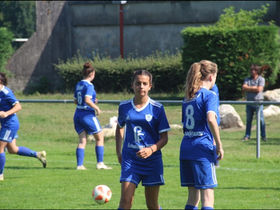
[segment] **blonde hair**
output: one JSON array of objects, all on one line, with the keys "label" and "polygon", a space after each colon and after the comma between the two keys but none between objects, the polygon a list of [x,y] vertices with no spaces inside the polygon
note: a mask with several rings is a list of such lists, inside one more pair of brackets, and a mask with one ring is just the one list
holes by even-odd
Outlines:
[{"label": "blonde hair", "polygon": [[201,60],[200,62],[196,62],[192,64],[188,72],[186,80],[185,89],[185,96],[187,99],[191,99],[194,98],[195,95],[198,90],[199,90],[203,80],[205,80],[209,74],[216,74],[218,71],[217,64],[213,62],[206,60]]}]

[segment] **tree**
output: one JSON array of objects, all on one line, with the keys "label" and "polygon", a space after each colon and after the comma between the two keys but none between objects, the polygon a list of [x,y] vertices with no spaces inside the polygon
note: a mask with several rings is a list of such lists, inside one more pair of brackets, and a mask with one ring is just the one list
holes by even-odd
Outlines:
[{"label": "tree", "polygon": [[35,30],[36,21],[35,6],[35,1],[0,1],[0,27],[7,27],[14,35],[14,37],[19,38],[28,38],[32,35]]}]

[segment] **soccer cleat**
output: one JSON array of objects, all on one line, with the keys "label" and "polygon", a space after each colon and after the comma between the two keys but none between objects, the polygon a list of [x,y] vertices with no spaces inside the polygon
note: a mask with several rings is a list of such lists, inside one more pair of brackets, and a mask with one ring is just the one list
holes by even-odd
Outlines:
[{"label": "soccer cleat", "polygon": [[98,164],[97,162],[96,169],[100,170],[98,169],[102,169],[109,170],[113,168],[106,165],[102,162],[99,162]]},{"label": "soccer cleat", "polygon": [[250,138],[246,136],[241,140],[244,141],[248,141],[249,139]]},{"label": "soccer cleat", "polygon": [[0,181],[3,181],[4,179],[4,175],[2,174],[4,173],[0,174]]},{"label": "soccer cleat", "polygon": [[264,141],[267,141],[266,137],[262,137],[263,142]]},{"label": "soccer cleat", "polygon": [[47,164],[46,156],[46,152],[44,151],[39,152],[37,153],[37,157],[40,161],[45,169]]},{"label": "soccer cleat", "polygon": [[87,168],[85,166],[81,165],[79,166],[77,166],[77,170],[87,170]]}]

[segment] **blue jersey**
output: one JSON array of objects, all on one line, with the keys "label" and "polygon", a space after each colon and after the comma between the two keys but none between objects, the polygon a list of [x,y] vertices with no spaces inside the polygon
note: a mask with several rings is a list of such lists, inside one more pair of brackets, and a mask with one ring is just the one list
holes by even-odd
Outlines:
[{"label": "blue jersey", "polygon": [[[14,95],[12,91],[12,90],[5,86],[3,86],[3,87],[0,91],[0,111],[7,111],[13,108],[14,105],[19,102]],[[18,130],[19,128],[19,122],[16,114],[15,113],[5,118],[0,118],[1,125],[2,129],[3,127],[15,130]]]},{"label": "blue jersey", "polygon": [[85,96],[86,96],[90,97],[93,103],[95,103],[96,96],[96,92],[95,91],[94,86],[92,83],[85,80],[81,80],[81,81],[77,83],[74,94],[74,99],[76,99],[77,103],[77,110],[84,110],[91,111],[95,112],[95,110],[91,107],[86,104],[85,100]]},{"label": "blue jersey", "polygon": [[216,93],[217,97],[217,107],[218,105],[217,114],[217,121],[218,125],[220,125],[220,121],[219,106],[220,102],[219,97],[219,92],[218,88],[216,84],[214,84],[214,85],[211,89],[211,91],[214,91]]},{"label": "blue jersey", "polygon": [[209,128],[207,120],[207,112],[213,112],[217,114],[217,97],[215,93],[204,88],[201,88],[196,94],[195,98],[191,100],[184,100],[182,106],[182,119],[184,134],[181,144],[180,151],[180,160],[197,160],[201,161],[205,160],[214,161],[216,151],[215,151],[213,143],[213,137]]},{"label": "blue jersey", "polygon": [[157,160],[161,157],[161,151],[159,150],[154,153],[149,158],[145,159],[140,158],[136,156],[136,152],[145,147],[148,147],[158,142],[160,138],[160,133],[170,130],[170,128],[165,112],[163,105],[149,98],[147,104],[140,109],[136,108],[133,102],[133,99],[122,102],[119,106],[119,110],[118,123],[121,128],[125,126],[124,140],[122,152],[123,161],[129,159],[132,163],[136,163],[136,170],[145,170],[148,165],[143,163],[150,161]]}]

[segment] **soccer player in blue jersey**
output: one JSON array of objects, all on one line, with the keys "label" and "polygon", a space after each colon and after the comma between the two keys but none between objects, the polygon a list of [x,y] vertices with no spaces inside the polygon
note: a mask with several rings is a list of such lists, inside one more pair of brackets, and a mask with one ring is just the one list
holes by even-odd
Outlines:
[{"label": "soccer player in blue jersey", "polygon": [[101,112],[100,108],[96,104],[97,101],[96,96],[96,92],[94,86],[91,82],[95,77],[95,70],[89,62],[86,62],[83,67],[83,71],[82,72],[83,76],[83,80],[79,81],[76,86],[74,94],[74,101],[77,105],[76,110],[74,116],[74,125],[75,129],[78,134],[79,138],[79,142],[76,150],[77,166],[77,170],[86,170],[86,169],[83,163],[84,161],[85,149],[87,141],[87,135],[93,134],[96,141],[95,149],[97,162],[96,168],[99,169],[112,169],[112,168],[104,164],[103,160],[104,152],[104,137],[102,129],[99,121],[96,116],[100,114]]},{"label": "soccer player in blue jersey", "polygon": [[16,98],[11,90],[7,86],[7,79],[5,74],[0,72],[0,121],[1,125],[0,136],[0,181],[4,181],[4,169],[6,160],[5,151],[5,147],[10,154],[15,154],[23,156],[33,157],[39,159],[45,168],[47,163],[46,160],[46,151],[37,152],[25,147],[16,145],[17,132],[19,128],[19,122],[16,113],[21,110],[21,106],[19,102]]},{"label": "soccer player in blue jersey", "polygon": [[[152,87],[152,76],[147,70],[136,70],[133,76],[132,85],[135,94],[133,99],[121,102],[119,106],[118,123],[116,130],[116,151],[119,163],[121,164],[121,174],[120,178],[121,186],[121,196],[119,205],[119,209],[131,209],[135,190],[140,182],[142,181],[142,185],[145,186],[145,190],[146,204],[149,209],[160,209],[158,202],[158,198],[160,186],[164,184],[163,173],[163,166],[161,150],[168,142],[168,132],[170,128],[163,105],[151,99],[148,94]],[[123,145],[121,144],[124,139]]]},{"label": "soccer player in blue jersey", "polygon": [[[215,93],[210,90],[215,84],[218,69],[216,64],[210,61],[203,60],[192,64],[188,72],[186,82],[185,98],[182,105],[182,119],[184,135],[180,148],[180,163],[181,185],[182,187],[188,186],[188,200],[185,209],[197,209],[201,197],[202,209],[214,209],[214,189],[217,185],[217,183],[214,164],[218,155],[219,160],[223,159],[224,155],[217,122],[217,97]],[[214,142],[215,140],[216,147],[214,147]]]}]

